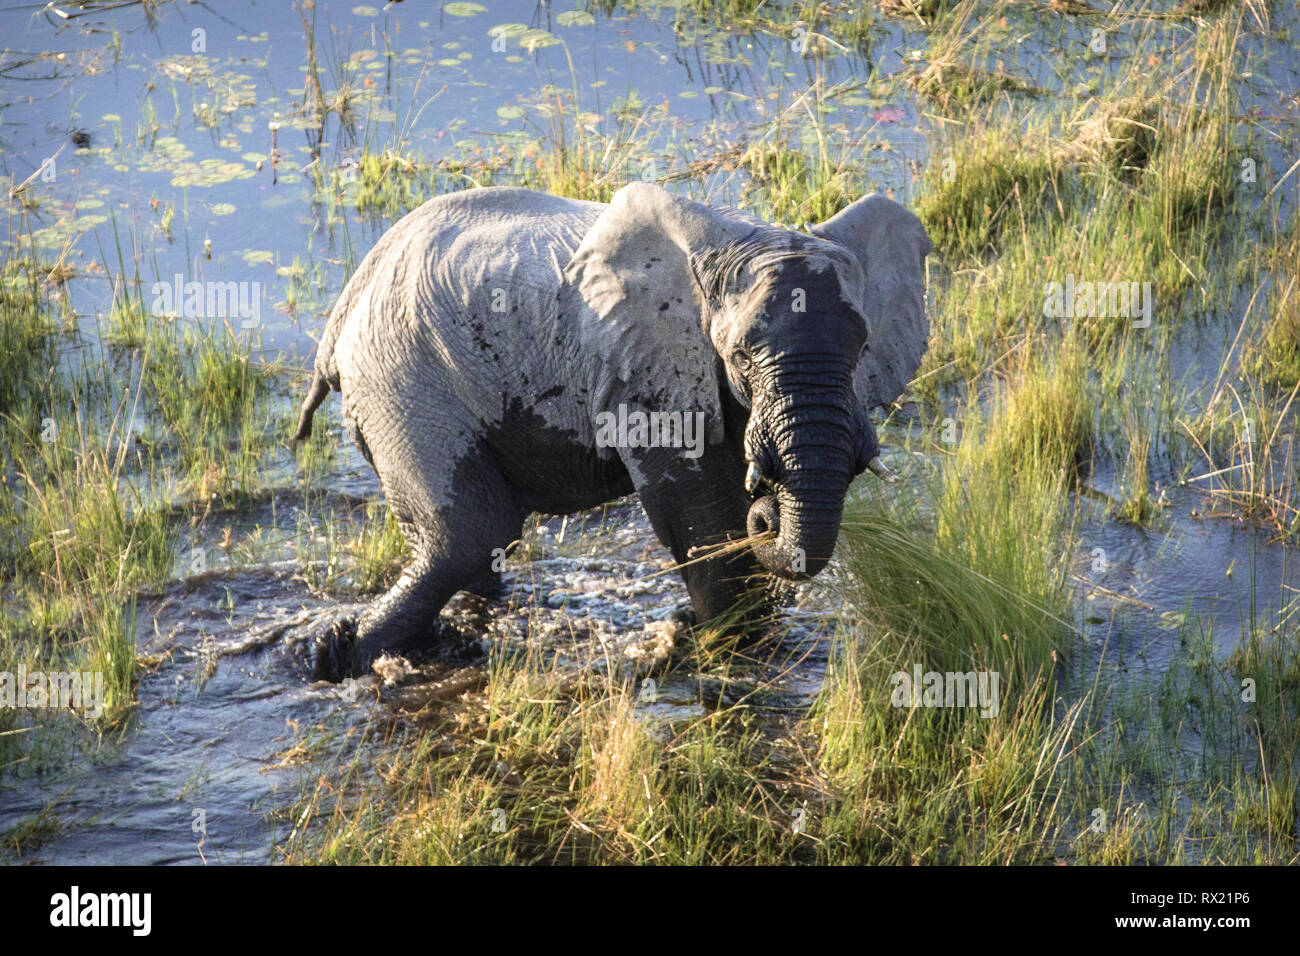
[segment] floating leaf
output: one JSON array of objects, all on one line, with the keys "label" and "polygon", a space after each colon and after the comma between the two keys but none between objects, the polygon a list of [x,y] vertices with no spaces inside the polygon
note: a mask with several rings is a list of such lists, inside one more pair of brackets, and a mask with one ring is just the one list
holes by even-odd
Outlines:
[{"label": "floating leaf", "polygon": [[487,8],[479,4],[470,2],[460,2],[456,2],[448,3],[443,6],[443,10],[446,14],[458,17],[470,17],[487,12]]},{"label": "floating leaf", "polygon": [[377,17],[379,14],[379,10],[373,6],[363,5],[355,6],[351,11],[353,15],[363,17]]},{"label": "floating leaf", "polygon": [[530,51],[558,44],[559,40],[547,31],[533,28],[519,38],[520,46]]},{"label": "floating leaf", "polygon": [[273,254],[268,250],[246,250],[241,256],[247,265],[266,264],[271,264],[274,260]]},{"label": "floating leaf", "polygon": [[236,212],[236,205],[223,202],[214,204],[209,208],[212,214],[218,216],[230,215]]},{"label": "floating leaf", "polygon": [[588,26],[595,24],[595,18],[591,13],[585,10],[571,10],[559,14],[556,19],[557,23],[562,26]]},{"label": "floating leaf", "polygon": [[171,182],[172,187],[202,186],[207,187],[227,183],[235,180],[251,178],[255,173],[253,169],[239,162],[228,162],[216,159],[205,159],[196,164],[191,162],[179,163],[173,167],[174,173]]},{"label": "floating leaf", "polygon": [[1157,626],[1162,629],[1171,630],[1179,629],[1185,625],[1187,621],[1187,613],[1179,611],[1167,611],[1161,613]]},{"label": "floating leaf", "polygon": [[525,115],[524,109],[515,105],[505,105],[497,108],[496,113],[501,119],[509,121],[519,119]]}]

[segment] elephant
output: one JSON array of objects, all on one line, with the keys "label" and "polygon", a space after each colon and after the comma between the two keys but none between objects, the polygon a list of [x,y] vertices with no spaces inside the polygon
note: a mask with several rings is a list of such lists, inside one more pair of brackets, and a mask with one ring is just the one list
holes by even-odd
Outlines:
[{"label": "elephant", "polygon": [[412,555],[396,583],[363,610],[352,639],[351,666],[364,670],[384,651],[405,652],[429,643],[440,611],[453,594],[488,581],[530,513],[573,514],[635,491],[657,536],[679,564],[695,617],[701,623],[733,614],[737,633],[749,633],[770,619],[773,583],[810,579],[832,558],[849,484],[867,468],[888,479],[869,411],[895,402],[914,375],[928,344],[924,262],[933,247],[918,217],[885,195],[866,195],[821,224],[794,231],[678,196],[653,183],[634,182],[619,189],[608,204],[564,198],[515,187],[483,187],[435,197],[400,219],[382,236],[347,282],[322,332],[295,439],[309,438],[313,413],[331,391],[340,391],[352,438],[375,471]]}]

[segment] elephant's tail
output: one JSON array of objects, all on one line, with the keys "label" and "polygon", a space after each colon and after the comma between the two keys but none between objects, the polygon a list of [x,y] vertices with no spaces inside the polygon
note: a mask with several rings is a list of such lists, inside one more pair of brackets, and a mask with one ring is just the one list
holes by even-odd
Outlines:
[{"label": "elephant's tail", "polygon": [[310,437],[311,433],[313,416],[318,406],[324,401],[330,390],[330,384],[320,371],[316,370],[306,397],[302,405],[298,427],[293,439],[294,442],[301,442]]}]

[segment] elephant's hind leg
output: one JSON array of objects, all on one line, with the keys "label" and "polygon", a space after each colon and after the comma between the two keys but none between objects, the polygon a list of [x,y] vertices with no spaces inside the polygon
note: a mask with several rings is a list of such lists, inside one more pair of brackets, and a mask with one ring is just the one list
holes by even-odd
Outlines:
[{"label": "elephant's hind leg", "polygon": [[385,651],[400,653],[426,645],[434,635],[439,613],[453,593],[473,586],[491,574],[495,549],[503,549],[518,537],[524,514],[494,464],[462,462],[456,470],[457,493],[450,501],[436,505],[429,499],[428,486],[418,482],[414,492],[388,487],[389,502],[414,555],[393,587],[369,606],[358,623],[355,665],[362,673]]}]

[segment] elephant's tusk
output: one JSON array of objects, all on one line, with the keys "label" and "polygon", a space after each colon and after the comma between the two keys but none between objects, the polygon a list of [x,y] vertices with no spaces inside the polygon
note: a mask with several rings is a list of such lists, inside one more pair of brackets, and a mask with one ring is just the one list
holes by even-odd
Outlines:
[{"label": "elephant's tusk", "polygon": [[748,494],[753,495],[757,489],[762,479],[761,473],[755,461],[750,461],[747,468],[744,481],[744,486]]},{"label": "elephant's tusk", "polygon": [[868,469],[879,478],[889,483],[894,483],[899,481],[899,476],[885,466],[878,456],[872,458],[867,465]]}]

